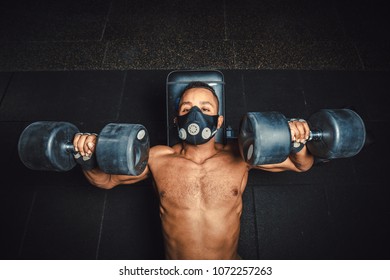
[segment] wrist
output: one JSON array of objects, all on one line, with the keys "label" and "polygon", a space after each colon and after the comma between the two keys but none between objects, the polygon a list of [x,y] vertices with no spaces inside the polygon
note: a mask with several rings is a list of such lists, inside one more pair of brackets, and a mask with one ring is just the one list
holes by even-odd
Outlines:
[{"label": "wrist", "polygon": [[303,143],[297,142],[293,142],[291,146],[291,153],[296,154],[300,152],[305,146],[305,144]]},{"label": "wrist", "polygon": [[96,158],[94,154],[93,154],[90,156],[83,156],[79,153],[73,154],[76,161],[81,167],[84,171],[89,171],[96,168],[97,166]]}]

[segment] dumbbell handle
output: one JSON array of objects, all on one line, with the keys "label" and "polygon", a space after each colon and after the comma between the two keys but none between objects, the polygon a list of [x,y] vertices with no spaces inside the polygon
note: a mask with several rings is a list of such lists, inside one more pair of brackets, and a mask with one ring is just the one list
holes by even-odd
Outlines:
[{"label": "dumbbell handle", "polygon": [[310,132],[309,137],[307,141],[317,141],[322,139],[323,133],[322,131],[318,130],[310,130]]},{"label": "dumbbell handle", "polygon": [[73,143],[68,142],[70,143],[65,143],[63,146],[63,147],[66,151],[68,153],[75,153],[75,148],[73,144]]}]

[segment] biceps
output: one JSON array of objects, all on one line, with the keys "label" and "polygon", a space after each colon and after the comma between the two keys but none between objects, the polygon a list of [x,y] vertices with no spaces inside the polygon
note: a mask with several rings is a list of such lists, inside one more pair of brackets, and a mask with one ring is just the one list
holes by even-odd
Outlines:
[{"label": "biceps", "polygon": [[290,158],[287,158],[286,160],[280,163],[273,164],[259,165],[250,167],[253,169],[257,169],[272,172],[276,172],[291,171],[295,171],[299,170],[297,168],[293,163]]},{"label": "biceps", "polygon": [[146,179],[148,178],[150,173],[149,170],[148,166],[146,166],[145,170],[139,175],[135,176],[123,175],[111,175],[111,180],[112,182],[115,186],[120,185],[133,184]]}]

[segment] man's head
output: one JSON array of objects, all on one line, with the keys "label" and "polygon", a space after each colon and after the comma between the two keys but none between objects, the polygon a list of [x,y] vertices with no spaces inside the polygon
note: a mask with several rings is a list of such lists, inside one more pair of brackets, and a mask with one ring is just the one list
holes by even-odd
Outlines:
[{"label": "man's head", "polygon": [[192,82],[182,92],[178,105],[178,116],[176,122],[178,126],[179,138],[190,144],[199,145],[208,142],[222,125],[223,121],[223,116],[218,116],[219,101],[214,89],[207,84],[202,82]]},{"label": "man's head", "polygon": [[[211,115],[217,115],[219,107],[219,101],[214,89],[206,83],[198,81],[196,81],[188,84],[182,92],[178,102],[178,115],[183,115],[183,111],[194,106],[198,106],[201,110],[203,104],[195,104],[191,101],[194,101],[194,97],[198,101],[204,102],[204,105],[208,105],[212,107],[212,108],[205,106],[204,108],[210,109],[210,112],[213,111]],[[206,115],[207,110],[204,110]]]}]

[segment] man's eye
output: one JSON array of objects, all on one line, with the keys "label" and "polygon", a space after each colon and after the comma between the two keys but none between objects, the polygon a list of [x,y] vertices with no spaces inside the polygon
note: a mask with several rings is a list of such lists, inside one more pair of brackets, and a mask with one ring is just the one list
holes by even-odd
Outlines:
[{"label": "man's eye", "polygon": [[190,109],[186,108],[181,111],[183,112],[188,112],[189,110]]},{"label": "man's eye", "polygon": [[202,111],[206,112],[210,112],[210,109],[206,108],[202,108]]}]

